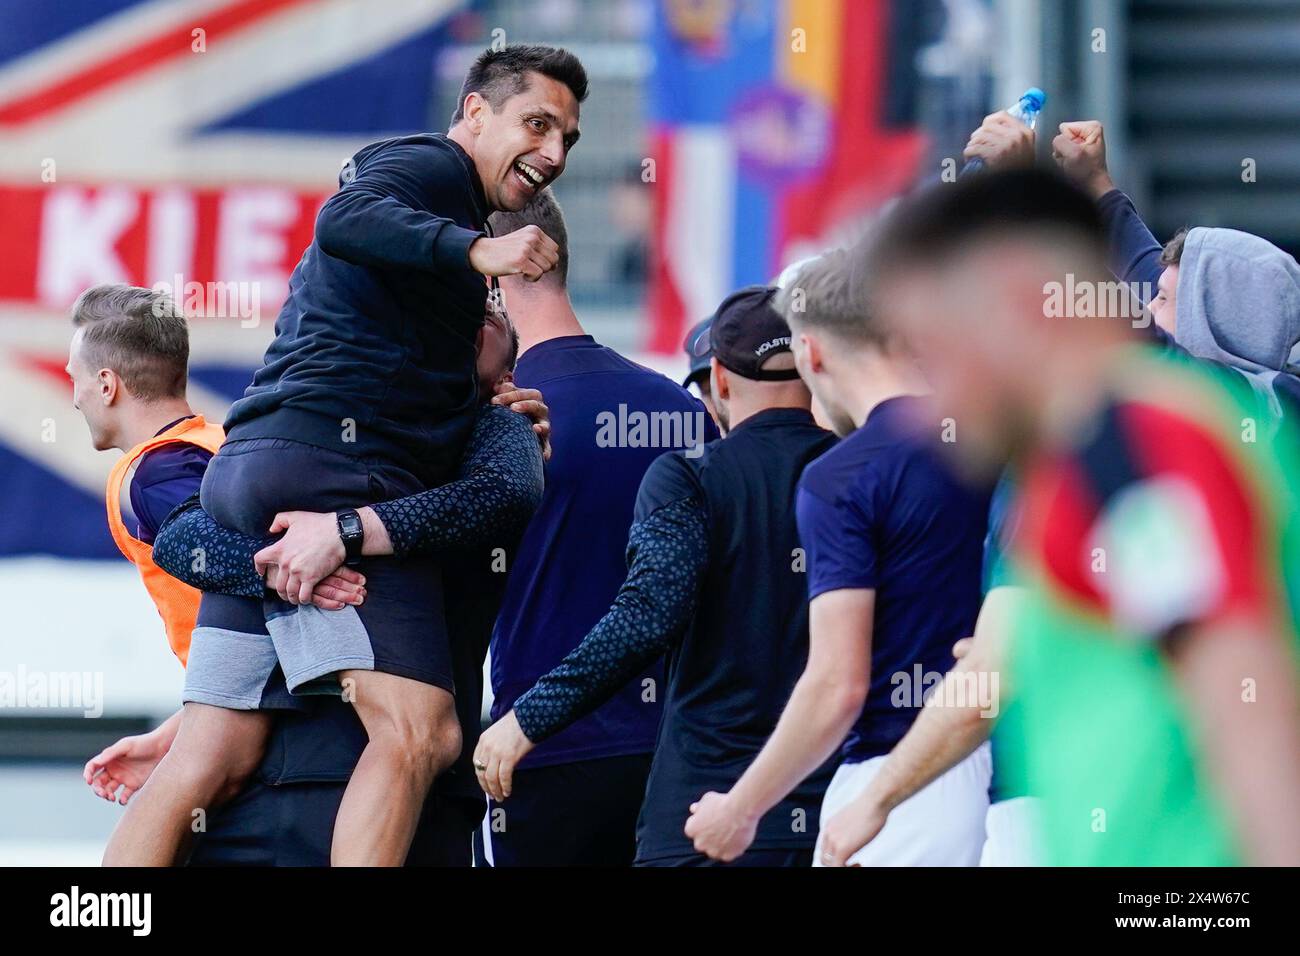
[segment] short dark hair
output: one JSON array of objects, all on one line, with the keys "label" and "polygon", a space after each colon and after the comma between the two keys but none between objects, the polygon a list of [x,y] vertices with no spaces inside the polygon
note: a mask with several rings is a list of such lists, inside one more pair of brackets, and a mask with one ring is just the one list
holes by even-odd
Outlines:
[{"label": "short dark hair", "polygon": [[894,268],[920,262],[938,262],[990,235],[1047,229],[1071,235],[1105,262],[1106,234],[1099,210],[1092,199],[1057,172],[1038,168],[984,173],[959,179],[955,184],[939,183],[900,202],[875,236],[866,270],[867,276],[885,276]]},{"label": "short dark hair", "polygon": [[452,126],[463,118],[465,101],[470,93],[477,92],[496,110],[508,99],[526,89],[528,84],[527,73],[535,72],[566,85],[580,104],[588,96],[588,80],[585,69],[577,57],[565,49],[541,45],[510,44],[498,49],[487,49],[476,58],[466,75],[452,119]]},{"label": "short dark hair", "polygon": [[504,236],[528,225],[535,225],[558,245],[558,260],[555,268],[541,277],[540,281],[555,281],[562,287],[566,286],[569,261],[569,247],[567,229],[563,212],[550,187],[540,192],[519,211],[497,211],[492,214],[489,221],[495,236]]},{"label": "short dark hair", "polygon": [[486,304],[487,316],[499,315],[507,335],[507,350],[505,364],[506,370],[512,372],[516,369],[519,354],[520,342],[518,330],[510,316],[497,289],[488,296]]},{"label": "short dark hair", "polygon": [[517,327],[507,313],[503,311],[508,339],[506,365],[507,370],[512,372],[516,369],[520,350],[520,340]]},{"label": "short dark hair", "polygon": [[1182,227],[1163,247],[1159,261],[1161,265],[1166,267],[1179,265],[1183,254],[1185,242],[1189,232],[1189,227]]},{"label": "short dark hair", "polygon": [[72,307],[72,324],[79,329],[84,329],[82,344],[90,364],[116,372],[129,392],[142,401],[149,402],[186,396],[189,351],[188,328],[186,319],[170,296],[157,290],[120,284],[106,284],[89,288],[80,295]]}]

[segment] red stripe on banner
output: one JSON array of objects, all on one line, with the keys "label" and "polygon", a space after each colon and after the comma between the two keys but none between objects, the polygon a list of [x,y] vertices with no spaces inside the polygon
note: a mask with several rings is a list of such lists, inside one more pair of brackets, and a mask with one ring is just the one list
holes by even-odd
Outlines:
[{"label": "red stripe on banner", "polygon": [[196,196],[197,222],[192,262],[195,276],[202,280],[216,276],[216,262],[217,232],[220,220],[220,193],[211,191],[203,191]]},{"label": "red stripe on banner", "polygon": [[39,239],[44,191],[38,187],[0,186],[0,223],[5,224],[0,236],[0,300],[24,300],[33,298],[36,290],[40,250]]},{"label": "red stripe on banner", "polygon": [[130,276],[137,277],[136,281],[143,285],[155,280],[147,274],[147,259],[148,253],[151,194],[143,191],[139,196],[139,207],[135,220],[122,234],[115,244],[114,249]]},{"label": "red stripe on banner", "polygon": [[[0,221],[6,226],[0,233],[0,301],[29,303],[53,309],[64,309],[81,290],[99,282],[122,280],[145,286],[160,281],[174,284],[175,275],[150,275],[151,267],[160,262],[176,264],[186,281],[260,281],[265,309],[278,306],[272,286],[279,292],[313,236],[316,213],[329,194],[274,186],[261,187],[267,193],[270,210],[283,209],[286,198],[297,214],[288,221],[230,214],[231,203],[240,203],[247,213],[247,189],[189,189],[179,186],[143,187],[115,185],[109,186],[59,182],[43,186],[0,184]],[[184,248],[164,247],[160,244],[178,241],[152,214],[162,193],[179,193],[193,206],[193,232]],[[227,261],[225,268],[253,274],[218,275],[218,249],[241,251],[263,242],[274,243],[277,251],[267,260],[237,256],[234,267]],[[98,215],[106,203],[121,202],[123,192],[135,205],[130,220],[104,226]],[[73,215],[81,217],[69,219],[67,201],[73,201]]]},{"label": "red stripe on banner", "polygon": [[821,174],[788,190],[779,205],[781,248],[800,240],[823,242],[837,224],[863,217],[912,182],[927,145],[922,132],[884,129],[881,122],[887,62],[888,10],[887,0],[856,0],[844,4],[840,41],[844,46],[834,108],[831,153]]},{"label": "red stripe on banner", "polygon": [[662,354],[671,354],[681,350],[685,333],[685,306],[673,279],[666,244],[672,214],[670,193],[673,171],[671,160],[673,133],[661,128],[653,131],[650,138],[652,156],[655,166],[655,181],[651,184],[653,216],[648,304],[651,321],[646,346],[647,351]]},{"label": "red stripe on banner", "polygon": [[[57,360],[44,356],[20,351],[13,356],[17,366],[37,373],[52,380],[59,382],[68,389],[71,401],[72,385],[65,366],[66,362],[66,357]],[[69,341],[72,336],[72,328],[69,322]]]},{"label": "red stripe on banner", "polygon": [[202,22],[176,27],[97,62],[79,71],[0,106],[0,125],[15,126],[66,107],[108,86],[157,67],[167,61],[192,52],[193,30],[199,27],[205,31],[205,44],[226,37],[293,6],[304,5],[312,0],[240,0],[226,7],[201,16]]}]

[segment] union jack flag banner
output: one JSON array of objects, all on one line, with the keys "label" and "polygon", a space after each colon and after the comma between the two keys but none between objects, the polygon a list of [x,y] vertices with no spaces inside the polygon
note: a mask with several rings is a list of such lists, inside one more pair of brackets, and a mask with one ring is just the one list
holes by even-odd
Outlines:
[{"label": "union jack flag banner", "polygon": [[7,502],[39,503],[39,507],[10,507],[0,529],[0,556],[44,554],[78,558],[118,557],[104,523],[103,486],[114,455],[91,450],[64,371],[71,330],[67,309],[82,289],[101,282],[167,287],[192,317],[191,401],[196,410],[219,422],[264,352],[293,267],[309,242],[318,206],[335,190],[341,165],[359,146],[384,136],[429,128],[436,56],[458,37],[467,4],[453,0],[384,0],[380,17],[366,0],[60,0],[56,4],[0,0],[0,298],[0,367],[7,407],[0,419],[0,493]]}]

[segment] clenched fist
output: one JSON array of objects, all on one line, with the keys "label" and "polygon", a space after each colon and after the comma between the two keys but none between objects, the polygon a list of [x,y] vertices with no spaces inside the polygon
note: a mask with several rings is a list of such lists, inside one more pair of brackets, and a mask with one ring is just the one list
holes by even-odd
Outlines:
[{"label": "clenched fist", "polygon": [[469,260],[473,269],[484,276],[502,276],[520,274],[530,281],[535,281],[555,267],[559,259],[558,245],[537,226],[529,224],[512,233],[496,238],[478,238],[469,247]]},{"label": "clenched fist", "polygon": [[1098,120],[1061,123],[1059,135],[1052,142],[1053,157],[1067,177],[1087,191],[1096,199],[1116,188],[1108,173],[1103,126]]}]

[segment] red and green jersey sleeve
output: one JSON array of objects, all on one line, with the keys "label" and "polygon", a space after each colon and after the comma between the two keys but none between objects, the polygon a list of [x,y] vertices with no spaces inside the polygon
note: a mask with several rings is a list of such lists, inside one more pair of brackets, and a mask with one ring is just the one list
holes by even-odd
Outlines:
[{"label": "red and green jersey sleeve", "polygon": [[1025,489],[1022,558],[1065,605],[1106,622],[1120,634],[1160,640],[1189,625],[1208,624],[1228,618],[1275,621],[1284,616],[1278,583],[1283,577],[1277,545],[1276,499],[1279,489],[1269,488],[1267,472],[1253,467],[1250,429],[1233,430],[1196,408],[1176,409],[1164,402],[1121,396],[1103,409],[1088,440],[1065,453],[1044,458],[1032,469]]}]

